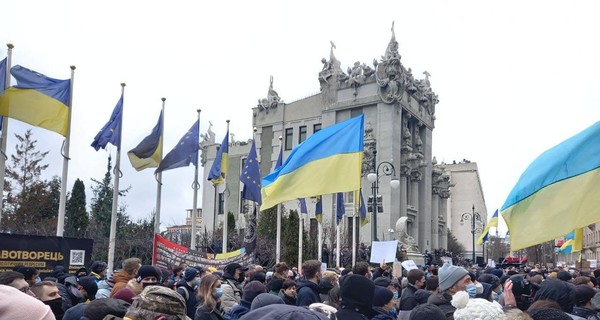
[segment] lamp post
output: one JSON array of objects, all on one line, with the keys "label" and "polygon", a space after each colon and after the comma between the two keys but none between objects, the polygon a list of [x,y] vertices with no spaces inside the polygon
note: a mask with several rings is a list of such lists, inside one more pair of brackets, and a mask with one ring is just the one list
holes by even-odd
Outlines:
[{"label": "lamp post", "polygon": [[372,241],[378,241],[377,236],[377,217],[378,203],[383,200],[380,195],[378,195],[379,182],[379,178],[383,176],[392,176],[390,183],[390,185],[393,189],[397,189],[399,187],[400,183],[396,176],[395,169],[392,163],[387,161],[383,161],[377,165],[376,158],[377,151],[373,149],[372,171],[367,175],[367,179],[372,185],[372,200],[371,204],[372,212],[372,233],[371,235]]},{"label": "lamp post", "polygon": [[481,229],[476,227],[476,224],[477,220],[480,224],[482,223],[482,219],[479,213],[475,212],[475,210],[474,205],[473,205],[471,213],[467,212],[462,214],[460,222],[461,226],[462,224],[463,226],[465,221],[471,221],[472,245],[472,264],[476,263],[475,262],[475,232]]}]

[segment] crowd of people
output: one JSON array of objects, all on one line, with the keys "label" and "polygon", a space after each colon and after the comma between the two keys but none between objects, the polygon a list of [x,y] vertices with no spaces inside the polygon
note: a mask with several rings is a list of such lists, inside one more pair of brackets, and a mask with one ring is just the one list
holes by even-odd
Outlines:
[{"label": "crowd of people", "polygon": [[213,267],[180,265],[170,270],[142,264],[139,258],[129,258],[118,264],[116,270],[107,277],[107,263],[94,261],[89,268],[82,268],[70,275],[63,266],[56,266],[52,275],[40,279],[39,271],[32,267],[16,266],[10,271],[0,273],[0,319],[118,320],[184,320],[261,319],[422,320],[532,319],[537,320],[587,319],[600,320],[600,269],[588,274],[575,269],[548,270],[540,267],[479,268],[458,266],[447,263],[440,267],[433,265],[404,270],[399,276],[393,276],[392,268],[383,262],[375,267],[366,262],[358,262],[349,269],[322,269],[321,261],[313,260],[305,261],[300,271],[281,262],[268,269],[258,265],[243,266],[237,263],[229,263],[221,271]]}]

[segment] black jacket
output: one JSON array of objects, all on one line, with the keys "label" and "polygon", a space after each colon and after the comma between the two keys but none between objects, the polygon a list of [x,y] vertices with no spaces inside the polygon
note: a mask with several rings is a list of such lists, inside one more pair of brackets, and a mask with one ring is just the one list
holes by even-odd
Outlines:
[{"label": "black jacket", "polygon": [[438,292],[438,293],[433,294],[428,298],[428,303],[438,306],[442,311],[445,315],[447,320],[454,320],[453,315],[456,308],[451,304],[452,296],[447,293],[442,293]]},{"label": "black jacket", "polygon": [[319,288],[317,284],[308,280],[299,280],[297,283],[297,295],[296,306],[308,306],[313,303],[318,302],[322,302],[319,295]]},{"label": "black jacket", "polygon": [[197,301],[196,294],[194,288],[189,285],[188,282],[183,279],[176,284],[176,291],[183,297],[186,302],[186,315],[191,318],[193,318],[196,312]]},{"label": "black jacket", "polygon": [[414,309],[415,307],[419,305],[419,303],[416,297],[415,293],[418,289],[412,285],[409,284],[402,292],[399,303],[400,307],[399,309],[402,310],[406,311]]}]

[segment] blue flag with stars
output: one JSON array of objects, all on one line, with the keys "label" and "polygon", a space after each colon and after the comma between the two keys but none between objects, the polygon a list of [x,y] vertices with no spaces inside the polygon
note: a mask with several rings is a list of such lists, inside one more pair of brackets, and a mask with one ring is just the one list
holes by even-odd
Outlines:
[{"label": "blue flag with stars", "polygon": [[338,225],[342,218],[345,213],[345,206],[344,202],[343,193],[339,192],[336,197],[336,225]]},{"label": "blue flag with stars", "polygon": [[197,120],[188,131],[180,140],[177,144],[164,158],[160,163],[158,167],[155,171],[155,173],[177,168],[187,166],[191,163],[196,166],[197,164],[199,145],[199,120]]},{"label": "blue flag with stars", "polygon": [[245,164],[241,175],[240,176],[240,180],[244,185],[242,192],[242,199],[246,199],[258,203],[259,205],[262,203],[261,199],[260,182],[261,182],[259,170],[259,163],[257,158],[257,154],[255,146],[255,142],[253,140],[251,147],[248,157],[245,162]]},{"label": "blue flag with stars", "polygon": [[[5,90],[6,84],[7,64],[7,58],[0,60],[0,95]],[[0,130],[2,130],[3,121],[3,117],[0,116]]]},{"label": "blue flag with stars", "polygon": [[121,130],[122,126],[123,106],[123,93],[121,96],[111,115],[110,119],[98,133],[95,137],[91,145],[97,152],[100,148],[105,149],[107,144],[110,143],[117,147],[118,150],[121,146]]}]

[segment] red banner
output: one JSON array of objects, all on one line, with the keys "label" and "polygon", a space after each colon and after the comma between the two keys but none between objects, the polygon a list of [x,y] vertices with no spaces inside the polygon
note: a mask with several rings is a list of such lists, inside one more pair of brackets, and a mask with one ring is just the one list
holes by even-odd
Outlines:
[{"label": "red banner", "polygon": [[238,250],[239,253],[234,252],[227,254],[228,258],[218,259],[211,259],[213,258],[203,256],[198,252],[193,251],[188,248],[170,241],[155,233],[154,241],[153,264],[162,268],[171,269],[184,263],[190,266],[214,267],[221,271],[226,265],[234,262],[246,266],[253,263],[253,259],[250,255],[246,254],[244,249]]}]

